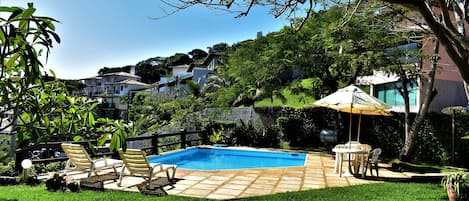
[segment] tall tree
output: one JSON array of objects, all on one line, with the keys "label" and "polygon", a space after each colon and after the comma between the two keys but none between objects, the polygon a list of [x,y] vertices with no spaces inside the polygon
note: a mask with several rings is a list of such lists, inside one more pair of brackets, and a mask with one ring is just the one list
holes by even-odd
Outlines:
[{"label": "tall tree", "polygon": [[[36,11],[32,3],[28,3],[27,8],[0,6],[0,60],[1,64],[0,81],[0,119],[2,123],[7,114],[11,117],[9,125],[2,125],[1,130],[5,129],[15,124],[16,120],[22,112],[22,108],[26,102],[27,92],[32,87],[39,87],[43,86],[43,81],[41,75],[43,64],[39,59],[41,55],[47,58],[50,49],[55,41],[60,43],[60,38],[55,32],[55,24],[57,21],[51,18],[33,15]],[[12,134],[10,151],[15,150],[16,137]]]},{"label": "tall tree", "polygon": [[135,67],[136,69],[136,74],[141,77],[141,82],[150,84],[159,81],[161,77],[166,75],[170,72],[169,69],[162,65],[162,64],[165,60],[165,58],[159,57],[155,57],[142,61],[138,62]]},{"label": "tall tree", "polygon": [[199,49],[194,49],[187,54],[191,55],[192,59],[195,61],[199,61],[205,59],[207,57],[208,53],[203,50]]},{"label": "tall tree", "polygon": [[[430,29],[437,38],[453,61],[457,66],[462,77],[465,82],[469,84],[469,40],[467,40],[465,27],[469,22],[469,2],[466,0],[441,0],[437,1],[427,0],[374,0],[374,2],[382,2],[394,4],[389,8],[397,8],[396,6],[404,6],[421,15]],[[203,5],[207,7],[237,13],[237,17],[245,16],[249,14],[254,6],[269,6],[272,13],[275,17],[285,16],[290,17],[295,16],[294,14],[306,7],[306,11],[302,23],[299,23],[299,29],[303,26],[305,21],[313,14],[315,9],[322,6],[327,9],[332,4],[337,3],[337,1],[319,0],[282,0],[276,1],[260,0],[233,0],[229,1],[221,0],[163,0],[168,6],[172,10],[166,13],[171,14],[194,5]],[[344,22],[352,18],[354,12],[359,8],[362,3],[367,1],[358,0],[355,6],[350,5],[349,11],[343,16]],[[419,21],[415,23],[422,25]]]}]

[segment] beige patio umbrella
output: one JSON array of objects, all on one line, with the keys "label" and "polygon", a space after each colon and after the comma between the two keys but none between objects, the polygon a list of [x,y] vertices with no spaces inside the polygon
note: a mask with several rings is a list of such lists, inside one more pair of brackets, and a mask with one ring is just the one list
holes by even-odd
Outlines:
[{"label": "beige patio umbrella", "polygon": [[357,141],[359,141],[360,133],[361,115],[379,115],[390,116],[391,114],[389,111],[390,107],[380,100],[374,97],[369,95],[354,85],[350,85],[341,89],[315,102],[314,105],[318,106],[331,108],[340,111],[350,113],[349,136],[349,142],[352,138],[352,114],[360,114],[358,128]]}]

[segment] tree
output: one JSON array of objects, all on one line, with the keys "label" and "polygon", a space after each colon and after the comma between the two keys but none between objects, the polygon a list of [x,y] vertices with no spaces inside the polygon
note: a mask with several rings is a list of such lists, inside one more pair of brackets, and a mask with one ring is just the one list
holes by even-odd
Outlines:
[{"label": "tree", "polygon": [[141,135],[145,131],[152,131],[166,125],[173,125],[175,127],[182,128],[188,130],[198,129],[201,120],[197,113],[204,109],[204,105],[201,99],[192,95],[188,95],[182,98],[177,98],[171,95],[162,93],[154,96],[140,92],[135,96],[129,109],[129,119],[134,122],[137,128],[135,129],[142,131]]},{"label": "tree", "polygon": [[[53,78],[41,75],[43,66],[40,60],[41,56],[47,57],[55,42],[60,42],[60,38],[55,32],[55,26],[56,20],[48,17],[34,16],[36,10],[30,2],[26,8],[0,6],[0,58],[1,66],[0,81],[0,116],[2,123],[7,114],[12,122],[7,125],[2,125],[2,130],[8,127],[13,127],[13,133],[11,139],[11,155],[18,148],[23,148],[28,146],[32,143],[47,141],[52,139],[63,140],[77,139],[77,137],[92,138],[92,131],[96,129],[103,135],[98,135],[105,138],[112,133],[112,148],[125,147],[125,139],[129,132],[122,132],[126,125],[107,121],[102,122],[100,127],[95,127],[95,121],[92,111],[97,103],[83,98],[74,98],[69,95],[66,86],[61,82],[56,81],[52,70]],[[17,165],[22,160],[16,160]],[[45,82],[46,79],[54,81]],[[99,143],[105,143],[102,139]],[[23,159],[20,153],[19,159]]]},{"label": "tree", "polygon": [[[462,77],[465,83],[469,83],[469,41],[466,37],[466,31],[464,25],[469,23],[469,3],[465,0],[442,0],[438,1],[424,0],[376,0],[373,2],[383,2],[406,7],[412,11],[420,13],[428,26],[435,35],[453,61],[457,66]],[[211,0],[173,0],[165,0],[166,5],[171,9],[167,14],[171,14],[195,5],[200,5],[230,12],[238,13],[237,17],[247,16],[254,6],[269,6],[273,15],[276,17],[285,16],[289,17],[306,6],[307,7],[304,18],[298,27],[301,28],[304,23],[311,15],[316,7],[323,6],[326,8],[334,1],[318,0],[291,0],[269,1],[263,0],[259,1],[255,0],[234,0],[230,1],[220,0],[215,1]],[[344,21],[350,19],[363,1],[359,0],[357,4],[348,13],[343,16]],[[419,25],[423,25],[421,22],[415,22]],[[389,6],[389,8],[396,8],[396,6]]]},{"label": "tree", "polygon": [[[469,81],[469,40],[466,39],[466,31],[464,25],[469,23],[469,4],[464,0],[443,0],[439,1],[423,0],[381,0],[381,2],[385,2],[403,6],[409,8],[413,11],[420,13],[428,26],[435,35],[453,61],[457,66],[462,77],[465,82],[466,86]],[[237,17],[247,16],[253,6],[270,6],[275,18],[283,15],[290,16],[303,7],[302,4],[307,4],[307,10],[303,22],[313,13],[313,9],[319,4],[327,5],[327,1],[322,1],[312,0],[306,1],[302,0],[260,1],[251,0],[247,1],[236,0],[230,1],[218,0],[220,1],[202,0],[184,1],[181,0],[177,1],[164,1],[173,10],[166,12],[168,15],[195,5],[203,5],[207,7],[238,13]],[[353,11],[350,14],[344,15],[344,19],[348,19],[356,9],[350,9]],[[469,95],[469,90],[466,89],[466,93]],[[422,25],[418,21],[417,24]],[[299,27],[302,27],[302,22]],[[360,4],[361,0],[357,2]]]},{"label": "tree", "polygon": [[[293,30],[289,27],[285,27],[280,31],[272,33],[260,38],[238,44],[229,52],[227,65],[218,69],[224,80],[229,80],[230,88],[228,94],[226,90],[214,97],[225,100],[229,97],[233,98],[232,94],[239,94],[229,101],[232,106],[245,105],[251,105],[256,101],[265,98],[283,98],[281,94],[282,87],[300,77],[294,77],[294,72],[301,72],[301,78],[310,78],[312,89],[310,94],[316,98],[334,92],[341,86],[354,83],[357,76],[367,72],[383,64],[386,48],[394,45],[406,39],[396,37],[392,30],[392,22],[398,20],[391,16],[387,15],[378,16],[373,14],[373,9],[361,11],[362,16],[351,19],[346,25],[340,23],[344,12],[344,7],[332,7],[327,11],[315,13],[305,22],[303,28],[295,34],[291,34]],[[300,88],[296,88],[294,93],[301,93]]]},{"label": "tree", "polygon": [[142,61],[138,62],[135,67],[136,69],[136,74],[141,77],[141,82],[150,84],[159,81],[161,77],[166,75],[170,72],[168,68],[162,65],[163,61],[164,62],[165,58],[159,57],[155,57]]},{"label": "tree", "polygon": [[[0,44],[1,48],[0,55],[1,68],[0,77],[0,119],[3,123],[4,118],[9,116],[10,120],[9,125],[2,125],[0,131],[16,124],[16,119],[20,116],[22,108],[26,102],[27,92],[32,87],[39,87],[43,86],[41,71],[43,64],[39,59],[41,55],[47,58],[49,51],[53,46],[54,42],[60,42],[60,38],[55,32],[55,26],[56,20],[48,17],[34,16],[36,10],[32,3],[28,3],[27,8],[11,7],[0,6]],[[10,156],[15,148],[16,137],[13,133],[11,140]]]},{"label": "tree", "polygon": [[[404,117],[404,126],[405,136],[404,145],[401,150],[399,157],[402,161],[410,161],[411,159],[417,137],[420,129],[424,123],[430,104],[437,92],[434,90],[435,78],[436,73],[439,49],[438,39],[433,41],[433,55],[422,55],[421,49],[408,50],[402,49],[398,46],[392,49],[388,55],[388,62],[390,65],[386,67],[385,71],[396,74],[399,78],[400,87],[395,83],[395,87],[403,98],[405,104]],[[420,105],[419,110],[413,119],[410,116],[410,105],[409,90],[413,85],[417,85],[417,79],[420,78],[422,85],[418,87],[424,88],[423,103]],[[416,62],[420,63],[425,59],[429,59],[432,65],[428,74],[422,73]],[[430,41],[426,41],[428,44]]]},{"label": "tree", "polygon": [[227,53],[227,52],[230,48],[230,46],[226,43],[219,43],[212,46],[213,47],[208,47],[209,51],[208,50],[209,54],[223,54]]},{"label": "tree", "polygon": [[199,61],[205,59],[207,57],[208,53],[203,50],[199,49],[194,49],[188,53],[194,61]]},{"label": "tree", "polygon": [[44,84],[44,87],[38,87],[30,88],[26,93],[25,103],[22,107],[21,114],[18,119],[16,128],[19,148],[26,147],[33,143],[52,141],[70,141],[79,136],[84,139],[95,139],[99,137],[90,135],[95,135],[95,116],[92,112],[98,103],[95,101],[89,100],[83,97],[71,97],[66,89],[65,84],[59,81],[52,81]]},{"label": "tree", "polygon": [[193,61],[187,54],[179,53],[174,54],[174,55],[167,58],[162,65],[166,67],[173,66],[189,64],[193,62]]}]

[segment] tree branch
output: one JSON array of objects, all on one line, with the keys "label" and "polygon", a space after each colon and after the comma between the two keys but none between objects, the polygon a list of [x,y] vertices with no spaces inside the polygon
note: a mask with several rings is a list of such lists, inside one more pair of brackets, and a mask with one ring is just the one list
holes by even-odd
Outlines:
[{"label": "tree branch", "polygon": [[450,29],[456,30],[452,23],[451,24],[450,16],[448,11],[448,7],[445,0],[439,0],[439,2],[443,18],[443,21],[446,27],[448,27]]},{"label": "tree branch", "polygon": [[[428,5],[418,7],[418,10],[427,23],[428,25],[435,35],[442,43],[449,55],[453,61],[458,67],[460,73],[464,80],[469,80],[469,71],[467,71],[468,64],[466,59],[467,55],[466,51],[463,46],[461,46],[464,41],[461,41],[454,38],[452,33],[451,33],[443,26],[438,22],[436,20],[432,14],[431,9]],[[455,50],[456,47],[459,51]]]},{"label": "tree branch", "polygon": [[238,15],[237,18],[239,17],[246,16],[247,16],[247,13],[248,15],[250,11],[256,0],[250,0],[249,4],[246,10]]}]

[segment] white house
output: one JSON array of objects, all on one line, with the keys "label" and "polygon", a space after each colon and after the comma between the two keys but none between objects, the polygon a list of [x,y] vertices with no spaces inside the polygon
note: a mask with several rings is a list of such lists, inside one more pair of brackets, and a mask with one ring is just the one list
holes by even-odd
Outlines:
[{"label": "white house", "polygon": [[135,74],[135,68],[134,65],[131,69],[131,73],[124,72],[120,72],[110,73],[100,75],[93,77],[81,79],[80,81],[86,85],[86,86],[82,91],[74,93],[77,94],[87,96],[87,97],[97,99],[102,99],[104,102],[109,104],[108,106],[116,109],[120,111],[126,111],[128,106],[127,103],[122,103],[121,98],[127,96],[132,91],[136,91],[148,88],[150,85],[140,82],[141,77],[136,75]]}]

